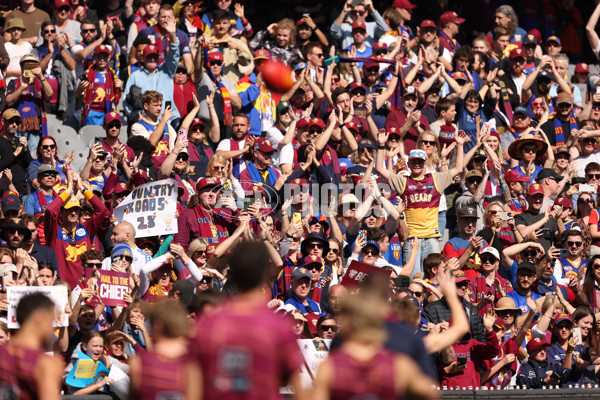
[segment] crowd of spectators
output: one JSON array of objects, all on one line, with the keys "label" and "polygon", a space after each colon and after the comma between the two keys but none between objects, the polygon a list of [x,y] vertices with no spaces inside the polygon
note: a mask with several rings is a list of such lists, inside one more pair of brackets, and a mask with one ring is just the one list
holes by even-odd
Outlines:
[{"label": "crowd of spectators", "polygon": [[[82,379],[84,368],[116,368],[129,377],[131,398],[150,398],[165,390],[195,398],[218,398],[242,392],[249,398],[270,398],[289,382],[302,399],[299,371],[303,361],[296,339],[310,339],[324,350],[323,340],[332,339],[330,356],[313,380],[313,398],[345,398],[372,393],[387,399],[408,392],[432,399],[440,395],[433,387],[539,388],[600,382],[600,77],[597,73],[600,7],[572,1],[441,2],[399,0],[250,2],[177,0],[9,0],[0,5],[0,194],[2,215],[0,258],[0,388],[23,391],[25,398],[54,394],[111,394],[114,378]],[[140,236],[140,228],[118,219],[115,210],[137,186],[166,179],[177,181],[176,235]],[[7,329],[8,287],[61,285],[68,289],[68,326],[53,328],[52,303],[40,293],[24,297],[17,308],[18,330]],[[96,269],[129,274],[125,306],[106,306],[93,290]],[[262,69],[275,62],[287,66],[293,85],[282,93]],[[98,136],[84,148],[60,148],[60,128]],[[37,383],[25,390],[9,373],[13,366]],[[357,288],[351,284],[359,270],[368,276]],[[79,151],[88,157],[78,165]]]}]

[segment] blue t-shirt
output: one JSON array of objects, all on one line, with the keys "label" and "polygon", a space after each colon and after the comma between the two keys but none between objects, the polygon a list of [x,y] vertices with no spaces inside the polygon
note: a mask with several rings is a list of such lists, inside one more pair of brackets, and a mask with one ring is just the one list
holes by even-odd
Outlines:
[{"label": "blue t-shirt", "polygon": [[[526,305],[527,300],[524,296],[520,294],[515,290],[506,295],[509,297],[515,302],[516,307],[520,308],[523,314],[524,314],[530,311],[530,308]],[[542,297],[538,294],[532,291],[531,294],[534,301]]]}]

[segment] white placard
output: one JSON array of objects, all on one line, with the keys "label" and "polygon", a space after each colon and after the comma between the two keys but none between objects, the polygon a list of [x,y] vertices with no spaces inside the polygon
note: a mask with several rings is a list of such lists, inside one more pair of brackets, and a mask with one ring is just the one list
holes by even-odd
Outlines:
[{"label": "white placard", "polygon": [[[319,366],[328,358],[332,339],[325,339],[315,338],[313,339],[298,339],[297,341],[304,359],[304,363],[301,367],[300,374],[300,380],[303,388],[312,388]],[[280,389],[280,394],[287,394],[294,393],[293,388],[289,385]]]},{"label": "white placard", "polygon": [[167,179],[149,183],[136,187],[122,202],[113,212],[116,217],[118,222],[130,222],[136,228],[136,238],[163,235],[176,234],[178,230],[177,220],[175,216],[177,209],[178,183],[173,179]]},{"label": "white placard", "polygon": [[8,312],[8,327],[11,329],[17,329],[20,327],[16,319],[16,310],[20,299],[26,295],[33,293],[42,293],[49,297],[55,304],[56,315],[56,319],[54,322],[54,327],[67,327],[69,323],[68,314],[65,313],[65,309],[68,299],[68,292],[67,287],[63,285],[57,286],[42,286],[38,287],[28,286],[11,286],[7,287],[7,298],[9,303]]}]

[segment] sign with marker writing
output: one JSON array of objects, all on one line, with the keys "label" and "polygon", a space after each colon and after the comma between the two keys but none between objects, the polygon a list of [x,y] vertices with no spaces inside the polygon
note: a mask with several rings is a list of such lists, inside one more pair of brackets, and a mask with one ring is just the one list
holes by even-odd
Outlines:
[{"label": "sign with marker writing", "polygon": [[178,182],[172,179],[167,179],[145,184],[138,187],[133,190],[114,211],[116,217],[118,222],[130,222],[136,228],[136,238],[163,235],[176,234],[178,231],[177,220],[175,216],[177,208]]},{"label": "sign with marker writing", "polygon": [[56,327],[64,327],[68,326],[69,320],[68,321],[69,316],[66,312],[66,305],[68,301],[67,293],[68,293],[67,287],[63,285],[58,285],[56,286],[42,286],[38,287],[18,286],[11,286],[7,287],[7,299],[9,303],[7,315],[8,323],[8,328],[13,329],[17,329],[20,327],[16,318],[16,310],[20,300],[26,295],[34,293],[42,293],[50,298],[55,304],[56,317],[53,326]]}]

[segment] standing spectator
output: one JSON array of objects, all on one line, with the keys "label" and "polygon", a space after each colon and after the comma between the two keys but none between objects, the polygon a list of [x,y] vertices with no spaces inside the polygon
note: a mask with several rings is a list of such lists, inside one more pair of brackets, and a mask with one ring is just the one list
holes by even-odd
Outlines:
[{"label": "standing spectator", "polygon": [[302,18],[296,22],[296,26],[298,41],[298,45],[302,48],[308,44],[317,41],[324,48],[329,47],[329,41],[325,35],[316,24],[312,18],[309,14],[303,14]]},{"label": "standing spectator", "polygon": [[[366,28],[366,24],[363,22],[354,22],[352,25],[351,35],[353,40],[353,42],[345,49],[349,51],[354,48],[356,51],[356,56],[363,58],[370,57],[372,54],[372,46],[367,43],[366,38],[367,32]],[[357,68],[362,68],[364,62],[357,62]],[[379,70],[379,65],[377,65],[377,70]]]},{"label": "standing spectator", "polygon": [[21,36],[25,30],[25,26],[23,22],[20,18],[11,18],[5,23],[4,31],[10,35],[9,39],[4,44],[10,61],[4,74],[7,84],[20,77],[22,72],[20,65],[20,61],[23,57],[31,52],[33,48],[31,44]]},{"label": "standing spectator", "polygon": [[[173,80],[177,67],[177,63],[179,59],[179,47],[178,38],[176,34],[175,21],[174,17],[171,17],[166,24],[166,29],[169,33],[169,49],[164,63],[159,66],[159,51],[156,45],[149,45],[144,48],[144,68],[133,73],[129,78],[124,92],[125,98],[123,105],[127,116],[136,122],[141,116],[134,110],[132,105],[128,96],[133,86],[139,88],[141,93],[151,90],[160,93],[165,100],[159,111],[163,111],[167,102],[172,102],[173,98]],[[169,121],[176,125],[181,116],[176,108],[172,110]]]},{"label": "standing spectator", "polygon": [[[426,131],[430,130],[429,123],[426,116],[422,115],[421,111],[416,108],[418,101],[417,92],[414,87],[410,86],[404,89],[402,100],[402,107],[388,115],[385,125],[386,131],[394,128],[398,130],[404,143],[404,148],[407,153],[415,149],[417,140],[420,134]],[[467,144],[468,148],[472,147]]]},{"label": "standing spectator", "polygon": [[4,129],[0,138],[0,172],[9,167],[13,175],[13,181],[20,195],[23,196],[27,193],[27,187],[25,175],[27,169],[32,160],[28,147],[28,141],[27,137],[17,137],[16,135],[22,122],[20,113],[15,108],[9,108],[2,114]]},{"label": "standing spectator", "polygon": [[142,5],[143,13],[135,13],[133,21],[129,29],[127,44],[127,50],[129,53],[129,61],[133,63],[136,60],[131,60],[136,56],[130,51],[139,33],[146,28],[156,25],[157,21],[157,17],[161,2],[160,0],[142,0]]},{"label": "standing spectator", "polygon": [[296,45],[296,26],[293,20],[286,18],[278,22],[270,25],[264,30],[259,31],[250,42],[250,46],[254,49],[266,49],[273,55],[286,65],[293,66],[302,61],[303,58],[300,50]]},{"label": "standing spectator", "polygon": [[[560,236],[565,229],[559,214],[557,216],[557,207],[548,207],[542,213],[542,207],[545,193],[543,187],[535,182],[528,186],[526,198],[528,205],[528,209],[515,217],[517,228],[524,239],[534,232],[541,230],[541,235],[538,239],[547,252],[554,241],[556,243],[560,242]],[[558,206],[561,211],[562,207]]]},{"label": "standing spectator", "polygon": [[250,125],[248,116],[239,112],[233,119],[233,133],[231,138],[222,140],[217,147],[216,154],[222,156],[232,164],[232,171],[234,176],[239,179],[240,175],[246,168],[247,160],[250,156],[250,152],[254,145],[255,141],[255,136],[249,134]]},{"label": "standing spectator", "polygon": [[214,15],[217,13],[222,13],[226,15],[228,20],[228,24],[227,33],[231,30],[231,34],[237,36],[243,35],[247,37],[251,37],[253,33],[252,26],[245,16],[244,11],[244,5],[240,3],[236,2],[233,10],[231,10],[232,0],[213,0],[216,10],[204,13],[201,20],[204,25],[204,30],[205,34],[211,33],[214,34],[215,29],[215,22]]},{"label": "standing spectator", "polygon": [[468,291],[471,302],[476,305],[480,316],[484,317],[485,313],[497,306],[497,301],[513,290],[510,282],[503,278],[498,274],[498,270],[500,262],[500,256],[498,251],[493,247],[487,247],[480,252],[481,264],[481,271],[477,277],[470,282]]},{"label": "standing spectator", "polygon": [[[69,14],[71,10],[69,0],[54,0],[53,15],[53,22],[59,36],[66,34],[69,39],[74,42],[78,42],[82,39],[80,35],[80,22],[74,20],[69,18]],[[37,45],[39,45],[43,39],[40,28],[40,35],[38,36]]]},{"label": "standing spectator", "polygon": [[408,43],[409,47],[413,47],[415,43],[414,36],[409,24],[412,19],[412,15],[414,8],[417,6],[413,4],[408,0],[394,0],[391,6],[394,10],[398,12],[399,19],[399,24],[397,29],[399,36],[406,36],[410,42]]},{"label": "standing spectator", "polygon": [[448,11],[441,15],[439,22],[440,26],[439,39],[439,44],[450,52],[450,57],[453,57],[455,52],[461,46],[455,38],[459,34],[460,26],[465,20],[464,18],[459,18],[456,12],[452,11]]},{"label": "standing spectator", "polygon": [[[98,31],[94,23],[91,20],[85,19],[80,23],[82,42],[72,46],[71,51],[76,62],[75,74],[79,85],[79,80],[87,70],[89,68],[95,63],[93,58],[96,47],[102,45],[106,39],[106,29],[100,30],[100,36],[98,36]],[[111,54],[114,48],[110,47]]]},{"label": "standing spectator", "polygon": [[[330,27],[330,33],[334,39],[341,41],[342,47],[346,48],[352,44],[352,32],[354,24],[365,24],[366,29],[366,42],[371,48],[374,43],[378,41],[379,37],[386,33],[387,29],[387,25],[382,17],[373,5],[372,0],[367,0],[354,6],[351,0],[347,0],[344,4],[342,11]],[[366,22],[366,18],[369,13],[373,16],[374,22]],[[352,24],[345,21],[349,13],[352,19]]]},{"label": "standing spectator", "polygon": [[[29,42],[32,46],[36,44],[41,25],[44,21],[50,21],[50,16],[44,11],[36,7],[33,0],[20,0],[20,7],[12,11],[6,17],[7,25],[10,19],[20,19],[21,23],[26,22],[25,29],[22,35],[25,41]],[[4,41],[6,42],[10,41],[5,32]],[[6,24],[5,26],[5,31],[6,33]]]},{"label": "standing spectator", "polygon": [[192,79],[191,80],[187,69],[184,64],[180,63],[179,62],[174,79],[174,91],[173,95],[174,99],[174,103],[180,114],[184,116],[188,114],[193,108],[193,99],[196,95],[196,88]]}]

